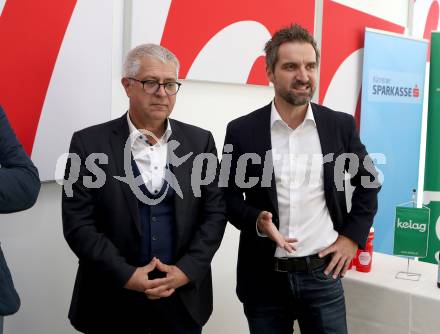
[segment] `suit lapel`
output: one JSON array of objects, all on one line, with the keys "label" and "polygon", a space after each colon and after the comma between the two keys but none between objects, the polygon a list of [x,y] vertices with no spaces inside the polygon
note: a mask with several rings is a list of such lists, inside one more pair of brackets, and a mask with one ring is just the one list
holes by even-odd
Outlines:
[{"label": "suit lapel", "polygon": [[[255,144],[255,151],[262,159],[263,164],[266,157],[266,151],[267,152],[272,149],[271,136],[270,120],[271,116],[271,103],[262,108],[256,115],[256,123],[254,128],[260,131],[253,131],[253,141]],[[269,198],[273,208],[275,208],[277,217],[279,217],[279,213],[277,197],[277,192],[274,174],[273,161],[272,159],[273,155],[269,154],[267,158],[271,159],[270,160],[268,165],[272,169],[271,176],[271,186],[266,188],[268,192]]]},{"label": "suit lapel", "polygon": [[[192,193],[190,181],[191,179],[191,172],[192,162],[194,158],[194,153],[193,153],[185,135],[180,126],[176,121],[169,119],[171,126],[172,133],[168,142],[168,157],[169,171],[174,175],[174,179],[171,175],[171,186],[175,191],[174,200],[174,204],[176,228],[176,242],[178,243],[181,238],[186,223],[186,219],[194,219],[186,214],[188,208],[191,203]],[[181,164],[172,161],[191,154],[187,160],[182,160]],[[179,144],[176,149],[175,144]],[[180,246],[177,244],[176,250]]]},{"label": "suit lapel", "polygon": [[[127,114],[125,113],[119,120],[116,125],[113,131],[113,134],[110,140],[111,145],[114,159],[116,167],[117,175],[124,177],[126,176],[124,165],[124,149],[127,141],[129,137],[129,132],[127,120]],[[114,180],[114,182],[119,182],[121,186],[126,202],[129,212],[132,217],[137,229],[139,233],[141,233],[140,220],[139,215],[138,202],[135,195],[128,184],[118,180]],[[131,159],[130,161],[130,169],[131,167]]]},{"label": "suit lapel", "polygon": [[[334,133],[335,133],[334,124],[331,119],[327,116],[326,111],[321,109],[318,105],[313,103],[311,105],[316,124],[322,152],[323,157],[330,153],[337,153],[335,149],[337,149],[336,144]],[[327,197],[332,187],[333,178],[334,172],[333,168],[334,164],[326,162],[323,166],[324,182],[324,186],[325,196]],[[335,159],[334,155],[331,160]]]}]

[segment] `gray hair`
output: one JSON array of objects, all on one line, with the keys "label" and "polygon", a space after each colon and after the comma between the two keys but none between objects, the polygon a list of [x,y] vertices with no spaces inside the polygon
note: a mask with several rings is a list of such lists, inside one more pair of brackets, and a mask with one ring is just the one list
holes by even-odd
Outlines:
[{"label": "gray hair", "polygon": [[159,45],[150,43],[151,44],[142,44],[132,49],[127,53],[123,66],[123,73],[124,77],[134,77],[138,72],[141,64],[140,62],[141,58],[146,57],[151,57],[165,63],[171,62],[175,64],[176,68],[176,78],[179,72],[180,64],[176,56],[172,52],[165,48]]}]

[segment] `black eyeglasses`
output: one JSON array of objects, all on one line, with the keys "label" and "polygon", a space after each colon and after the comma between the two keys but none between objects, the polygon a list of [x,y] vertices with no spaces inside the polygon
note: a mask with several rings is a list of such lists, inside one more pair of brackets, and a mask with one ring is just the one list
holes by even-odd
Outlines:
[{"label": "black eyeglasses", "polygon": [[130,77],[128,79],[141,83],[146,94],[154,94],[158,92],[161,86],[163,86],[166,94],[169,96],[176,95],[179,90],[181,83],[177,82],[171,82],[159,83],[158,81],[154,80],[140,80]]}]

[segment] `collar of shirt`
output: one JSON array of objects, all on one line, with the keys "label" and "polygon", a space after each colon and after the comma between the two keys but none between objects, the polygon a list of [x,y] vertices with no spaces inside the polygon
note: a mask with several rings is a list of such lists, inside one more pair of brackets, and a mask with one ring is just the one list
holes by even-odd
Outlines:
[{"label": "collar of shirt", "polygon": [[[276,108],[274,101],[272,101],[271,108],[271,115],[270,122],[271,130],[276,123],[281,124],[285,127],[290,128],[286,122],[282,119],[277,109]],[[316,123],[314,118],[313,113],[311,106],[309,102],[307,109],[304,121],[297,127],[299,128],[303,128],[306,123],[310,123],[316,127]]]},{"label": "collar of shirt", "polygon": [[[127,112],[127,119],[129,130],[131,143],[131,147],[133,147],[134,143],[139,140],[140,140],[144,143],[146,143],[146,138],[144,134],[135,127],[131,120],[129,116],[129,112]],[[166,144],[171,135],[172,134],[172,130],[171,125],[168,119],[167,118],[166,123],[167,123],[165,132],[162,137],[158,139],[158,144]]]}]

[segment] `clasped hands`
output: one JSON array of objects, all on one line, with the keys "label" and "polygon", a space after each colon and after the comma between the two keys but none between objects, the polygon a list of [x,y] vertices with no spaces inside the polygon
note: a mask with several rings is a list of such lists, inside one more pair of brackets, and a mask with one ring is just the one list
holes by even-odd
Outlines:
[{"label": "clasped hands", "polygon": [[[325,275],[329,275],[331,273],[333,278],[335,279],[339,276],[344,277],[351,261],[355,255],[358,247],[357,243],[342,235],[339,235],[335,242],[328,247],[324,249],[318,254],[321,258],[329,254],[332,254],[332,259],[324,271]],[[282,235],[276,226],[272,221],[272,213],[265,211],[261,211],[257,219],[257,227],[258,231],[268,237],[277,244],[277,246],[285,250],[290,253],[292,253],[296,250],[298,239],[294,238],[287,238]]]},{"label": "clasped hands", "polygon": [[[157,258],[153,258],[152,261],[143,267],[138,267],[127,282],[124,287],[128,289],[144,293],[149,299],[154,300],[171,296],[176,289],[188,283],[189,279],[176,265],[167,265],[163,263]],[[166,274],[164,278],[149,279],[148,274],[152,272],[155,268],[156,269]]]}]

